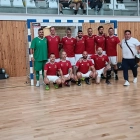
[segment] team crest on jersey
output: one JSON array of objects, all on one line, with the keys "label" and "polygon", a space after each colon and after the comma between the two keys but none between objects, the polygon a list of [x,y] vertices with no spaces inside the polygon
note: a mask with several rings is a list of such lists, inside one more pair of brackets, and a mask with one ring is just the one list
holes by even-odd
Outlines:
[{"label": "team crest on jersey", "polygon": [[55,68],[57,68],[56,64],[54,67]]},{"label": "team crest on jersey", "polygon": [[112,38],[112,41],[114,41],[114,38]]},{"label": "team crest on jersey", "polygon": [[89,66],[89,63],[87,63],[87,66]]},{"label": "team crest on jersey", "polygon": [[84,41],[81,42],[84,43]]},{"label": "team crest on jersey", "polygon": [[63,66],[63,64],[60,65]]},{"label": "team crest on jersey", "polygon": [[70,41],[73,42],[73,40]]},{"label": "team crest on jersey", "polygon": [[67,43],[67,40],[66,41]]},{"label": "team crest on jersey", "polygon": [[68,66],[68,63],[65,64]]},{"label": "team crest on jersey", "polygon": [[99,38],[98,40],[100,40]]},{"label": "team crest on jersey", "polygon": [[104,58],[102,58],[102,61],[104,61]]},{"label": "team crest on jersey", "polygon": [[51,41],[51,39],[48,40]]},{"label": "team crest on jersey", "polygon": [[57,41],[58,41],[57,37],[56,40]]},{"label": "team crest on jersey", "polygon": [[49,68],[51,68],[50,65]]}]

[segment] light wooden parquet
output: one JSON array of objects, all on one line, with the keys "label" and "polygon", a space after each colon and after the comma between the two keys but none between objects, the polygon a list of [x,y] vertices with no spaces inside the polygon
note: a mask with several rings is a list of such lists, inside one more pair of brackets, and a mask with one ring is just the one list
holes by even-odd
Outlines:
[{"label": "light wooden parquet", "polygon": [[[15,78],[11,78],[6,80],[0,80],[0,140],[140,140],[140,77],[137,84],[130,83],[132,84],[128,87],[123,87],[124,82],[122,76],[122,72],[119,72],[119,77],[121,78],[117,82],[112,79],[111,81],[112,85],[107,86],[104,81],[99,85],[92,83],[92,85],[86,85],[84,82],[80,88],[76,85],[59,89],[55,89],[51,87],[50,91],[45,91],[42,84],[39,88],[28,86],[30,85],[26,84],[25,85],[26,77]],[[130,81],[132,81],[132,73],[131,76]]]}]

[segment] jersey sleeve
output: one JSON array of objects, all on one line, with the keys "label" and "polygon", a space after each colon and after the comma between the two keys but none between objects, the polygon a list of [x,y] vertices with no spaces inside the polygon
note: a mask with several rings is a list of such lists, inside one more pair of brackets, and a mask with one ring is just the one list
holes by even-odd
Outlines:
[{"label": "jersey sleeve", "polygon": [[93,55],[91,56],[89,57],[94,60],[95,59],[95,55]]},{"label": "jersey sleeve", "polygon": [[57,70],[60,70],[61,69],[60,65],[61,64],[56,62],[57,68]]},{"label": "jersey sleeve", "polygon": [[79,68],[80,63],[81,62],[77,61],[76,66]]},{"label": "jersey sleeve", "polygon": [[109,62],[109,60],[108,56],[105,56],[105,61],[108,62]]},{"label": "jersey sleeve", "polygon": [[45,64],[44,69],[44,70],[48,70],[48,64]]},{"label": "jersey sleeve", "polygon": [[36,45],[35,41],[36,42],[35,40],[37,39],[34,38],[31,43],[31,44],[30,48],[35,49]]},{"label": "jersey sleeve", "polygon": [[91,60],[89,60],[89,65],[92,66],[93,66],[93,64]]},{"label": "jersey sleeve", "polygon": [[72,68],[72,66],[70,62],[68,62],[68,67],[71,68]]},{"label": "jersey sleeve", "polygon": [[116,41],[117,44],[120,43],[120,40],[117,36]]}]

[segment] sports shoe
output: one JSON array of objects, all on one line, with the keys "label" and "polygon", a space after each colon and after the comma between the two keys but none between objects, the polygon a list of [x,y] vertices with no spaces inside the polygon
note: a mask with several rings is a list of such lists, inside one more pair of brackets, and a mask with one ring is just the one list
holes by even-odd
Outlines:
[{"label": "sports shoe", "polygon": [[134,78],[133,83],[137,83],[137,78]]},{"label": "sports shoe", "polygon": [[86,79],[82,77],[81,80],[84,81]]},{"label": "sports shoe", "polygon": [[36,87],[39,87],[40,86],[40,82],[38,81],[37,80]]},{"label": "sports shoe", "polygon": [[49,85],[46,85],[46,88],[44,89],[49,90],[50,89]]},{"label": "sports shoe", "polygon": [[60,87],[55,83],[54,85],[55,89],[58,89]]},{"label": "sports shoe", "polygon": [[126,80],[124,84],[124,86],[129,86],[131,84]]},{"label": "sports shoe", "polygon": [[85,78],[85,83],[88,85],[90,85],[89,78]]},{"label": "sports shoe", "polygon": [[62,84],[59,84],[59,88],[62,88]]},{"label": "sports shoe", "polygon": [[118,80],[118,75],[115,75],[115,80]]},{"label": "sports shoe", "polygon": [[65,84],[65,86],[70,87],[70,81],[66,81]]},{"label": "sports shoe", "polygon": [[78,81],[77,85],[80,86],[81,86],[81,80],[78,80]]},{"label": "sports shoe", "polygon": [[109,85],[111,84],[110,81],[106,81],[106,84]]}]

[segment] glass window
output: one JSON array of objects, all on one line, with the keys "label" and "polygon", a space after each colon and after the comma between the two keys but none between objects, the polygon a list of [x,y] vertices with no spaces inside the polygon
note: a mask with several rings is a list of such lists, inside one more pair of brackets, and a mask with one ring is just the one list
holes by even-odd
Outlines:
[{"label": "glass window", "polygon": [[110,4],[110,0],[88,0],[88,15],[113,15],[113,6],[111,9]]},{"label": "glass window", "polygon": [[0,3],[0,13],[26,13],[25,2],[21,0],[1,0]]},{"label": "glass window", "polygon": [[56,0],[26,0],[27,2],[27,13],[34,14],[58,14],[58,1]]},{"label": "glass window", "polygon": [[114,15],[123,16],[137,16],[138,15],[137,8],[138,10],[137,4],[138,6],[137,1],[138,0],[130,0],[132,1],[128,0],[112,0],[112,1],[114,4]]}]

